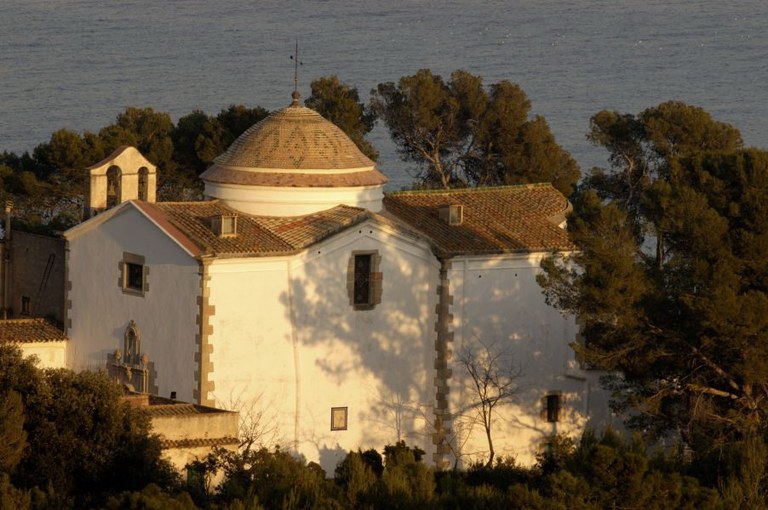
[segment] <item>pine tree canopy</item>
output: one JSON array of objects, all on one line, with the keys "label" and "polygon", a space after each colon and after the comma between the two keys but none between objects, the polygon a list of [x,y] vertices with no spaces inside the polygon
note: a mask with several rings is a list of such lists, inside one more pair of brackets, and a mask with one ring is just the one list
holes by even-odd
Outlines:
[{"label": "pine tree canopy", "polygon": [[581,360],[612,375],[604,378],[614,391],[614,404],[619,410],[630,411],[629,425],[656,436],[675,431],[693,448],[706,449],[765,430],[768,410],[768,152],[741,148],[741,137],[734,127],[714,121],[704,110],[681,103],[665,103],[635,116],[603,111],[593,117],[590,138],[610,151],[611,169],[593,169],[573,198],[574,213],[569,220],[569,230],[580,251],[568,257],[551,257],[545,261],[539,281],[549,303],[580,318],[583,337],[574,345]]},{"label": "pine tree canopy", "polygon": [[398,82],[381,83],[372,91],[371,108],[387,128],[401,158],[418,166],[417,186],[444,188],[549,182],[567,196],[571,194],[580,175],[579,167],[570,154],[557,144],[544,117],[529,115],[531,104],[525,93],[518,85],[505,80],[484,88],[481,77],[462,70],[453,71],[448,81],[425,68],[410,76],[401,77]]}]

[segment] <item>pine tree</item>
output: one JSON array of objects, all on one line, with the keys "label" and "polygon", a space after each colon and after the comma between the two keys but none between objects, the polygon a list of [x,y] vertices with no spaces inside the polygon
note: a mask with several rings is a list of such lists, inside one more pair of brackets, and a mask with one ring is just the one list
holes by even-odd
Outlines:
[{"label": "pine tree", "polygon": [[550,258],[543,263],[544,272],[539,279],[549,303],[580,317],[583,339],[574,345],[583,360],[614,375],[607,378],[616,395],[615,406],[631,413],[630,425],[656,436],[675,431],[691,446],[702,451],[765,430],[768,407],[768,263],[768,153],[753,149],[741,151],[738,130],[714,121],[702,110],[677,103],[666,103],[635,117],[603,112],[593,117],[593,138],[611,150],[612,170],[591,173],[573,200],[575,211],[568,228],[580,251],[567,259]]}]

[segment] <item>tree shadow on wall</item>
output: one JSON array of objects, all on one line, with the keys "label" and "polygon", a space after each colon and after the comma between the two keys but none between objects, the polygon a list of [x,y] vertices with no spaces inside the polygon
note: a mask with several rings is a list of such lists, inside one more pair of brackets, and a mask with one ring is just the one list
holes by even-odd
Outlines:
[{"label": "tree shadow on wall", "polygon": [[[417,413],[402,412],[407,408],[432,405],[434,400],[434,357],[437,263],[421,260],[419,264],[411,264],[411,259],[380,240],[373,242],[365,236],[364,229],[357,229],[362,237],[335,252],[308,260],[292,279],[290,292],[280,296],[293,329],[294,348],[298,351],[304,388],[314,383],[306,378],[314,374],[325,380],[323,384],[338,391],[338,398],[342,403],[349,394],[365,394],[366,408],[350,409],[350,420],[358,423],[364,442],[380,442],[384,431],[395,441],[402,436],[425,427]],[[382,255],[381,301],[370,310],[358,310],[352,305],[348,290],[348,260],[361,245],[374,246]],[[308,442],[335,444],[333,436],[308,438]]]}]

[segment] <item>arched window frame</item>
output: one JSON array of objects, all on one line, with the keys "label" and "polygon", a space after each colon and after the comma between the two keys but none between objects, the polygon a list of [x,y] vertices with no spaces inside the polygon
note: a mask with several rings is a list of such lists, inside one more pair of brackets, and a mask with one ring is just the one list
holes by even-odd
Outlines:
[{"label": "arched window frame", "polygon": [[131,365],[139,365],[141,358],[141,335],[138,327],[132,319],[126,328],[124,335],[124,363]]},{"label": "arched window frame", "polygon": [[138,172],[138,199],[144,201],[148,201],[149,181],[149,170],[145,167],[141,167]]},{"label": "arched window frame", "polygon": [[[106,194],[106,208],[108,209],[114,207],[122,202],[122,170],[117,166],[111,166],[107,171],[106,175],[107,179]],[[110,186],[113,186],[114,194],[110,194]]]}]

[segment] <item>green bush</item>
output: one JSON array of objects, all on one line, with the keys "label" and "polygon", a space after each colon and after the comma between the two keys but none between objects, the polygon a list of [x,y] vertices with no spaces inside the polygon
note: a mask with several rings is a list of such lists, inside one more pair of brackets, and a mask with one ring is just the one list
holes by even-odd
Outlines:
[{"label": "green bush", "polygon": [[218,489],[218,499],[225,503],[238,500],[243,504],[255,505],[257,503],[267,508],[281,508],[285,510],[298,509],[323,509],[342,508],[335,498],[335,491],[331,482],[325,480],[324,475],[288,453],[277,448],[273,451],[263,448],[259,450],[235,453],[223,451],[220,463],[226,477]]},{"label": "green bush", "polygon": [[[344,503],[350,507],[355,508],[363,507],[365,503],[371,502],[372,492],[377,482],[378,477],[362,452],[349,452],[345,458],[337,465],[335,472],[335,481],[342,489],[344,493]],[[379,455],[379,463],[381,458]]]},{"label": "green bush", "polygon": [[150,484],[143,490],[138,492],[124,493],[118,496],[110,498],[105,506],[105,510],[198,510],[188,493],[182,493],[175,495],[168,494],[164,492],[156,485]]},{"label": "green bush", "polygon": [[[13,424],[12,430],[4,430],[4,439],[8,441],[9,433],[20,441],[18,425],[22,423],[27,445],[20,457],[3,468],[11,471],[11,480],[15,487],[26,490],[39,489],[32,492],[32,506],[38,508],[66,508],[71,504],[78,508],[98,506],[110,495],[126,491],[137,491],[152,482],[168,489],[178,482],[170,464],[162,459],[159,438],[149,435],[149,419],[143,410],[132,407],[121,400],[122,389],[105,374],[87,371],[78,373],[68,370],[38,370],[32,360],[23,358],[20,349],[3,343],[0,347],[0,393],[3,397],[3,423]],[[18,396],[22,405],[18,407]]]}]

